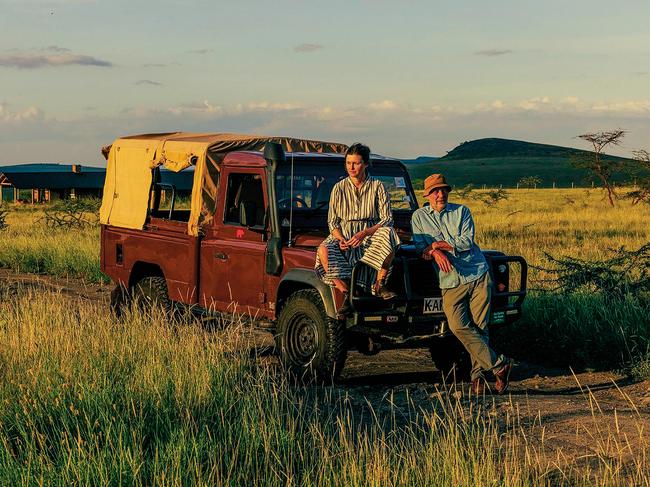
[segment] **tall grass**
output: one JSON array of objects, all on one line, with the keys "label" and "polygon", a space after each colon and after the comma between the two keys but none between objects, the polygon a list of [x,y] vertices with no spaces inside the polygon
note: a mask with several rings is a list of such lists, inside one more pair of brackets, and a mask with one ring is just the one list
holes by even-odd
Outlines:
[{"label": "tall grass", "polygon": [[520,320],[509,326],[496,330],[492,333],[495,345],[509,355],[534,363],[561,366],[569,365],[578,371],[587,368],[605,370],[627,366],[634,367],[647,360],[650,349],[650,303],[631,296],[621,302],[613,302],[597,294],[562,295],[533,292],[525,300],[523,315]]},{"label": "tall grass", "polygon": [[[637,433],[626,436],[605,430],[593,432],[594,441],[588,450],[566,458],[546,450],[540,423],[524,424],[513,404],[494,405],[444,388],[399,402],[391,394],[379,403],[367,404],[339,389],[303,388],[290,384],[268,364],[252,357],[238,321],[227,323],[226,331],[208,333],[195,324],[170,326],[160,316],[133,314],[116,323],[94,304],[69,301],[56,294],[4,293],[0,306],[0,482],[5,485],[375,485],[641,485],[648,482],[648,443],[640,424]],[[583,453],[590,461],[587,469],[583,463]]]},{"label": "tall grass", "polygon": [[0,233],[0,266],[20,272],[47,274],[59,277],[81,278],[91,282],[109,282],[99,269],[99,227],[94,225],[78,228],[59,227],[55,228],[48,227],[44,220],[44,212],[38,207],[11,206],[6,221],[9,226]]},{"label": "tall grass", "polygon": [[[549,276],[542,268],[549,266],[544,254],[599,260],[609,257],[610,249],[625,247],[635,249],[650,241],[650,210],[645,206],[632,206],[629,201],[620,201],[615,209],[609,206],[601,189],[509,190],[509,198],[493,207],[472,199],[456,201],[452,192],[451,200],[467,204],[472,210],[476,226],[476,239],[482,249],[495,249],[525,257],[531,267],[528,285],[531,290],[525,304],[524,318],[514,326],[496,333],[497,344],[516,357],[548,364],[601,369],[610,367],[633,366],[637,371],[650,370],[642,362],[650,360],[650,322],[650,301],[640,296],[618,304],[607,303],[596,295],[580,295],[566,296],[545,293],[549,286],[545,281]],[[44,212],[26,207],[11,207],[7,220],[10,226],[0,234],[0,266],[26,272],[35,272],[67,277],[79,277],[95,283],[106,279],[99,270],[99,228],[90,226],[82,229],[49,229],[41,220]],[[422,193],[418,190],[418,198],[422,204]]]},{"label": "tall grass", "polygon": [[482,249],[497,249],[512,255],[522,255],[529,264],[528,295],[524,304],[523,318],[513,325],[494,332],[496,345],[512,356],[537,363],[599,369],[628,366],[636,370],[636,375],[648,378],[642,371],[650,370],[645,364],[650,363],[650,300],[648,296],[630,296],[625,301],[618,303],[608,301],[598,294],[580,293],[569,295],[547,292],[554,285],[546,281],[551,277],[543,268],[551,267],[544,254],[556,257],[571,256],[589,260],[603,260],[611,257],[611,250],[623,247],[633,251],[650,241],[650,208],[642,205],[633,206],[630,201],[622,200],[613,208],[608,205],[602,190],[569,189],[509,190],[509,199],[493,206],[471,199],[456,201],[452,192],[450,200],[466,204],[471,208],[476,226],[476,240]]}]

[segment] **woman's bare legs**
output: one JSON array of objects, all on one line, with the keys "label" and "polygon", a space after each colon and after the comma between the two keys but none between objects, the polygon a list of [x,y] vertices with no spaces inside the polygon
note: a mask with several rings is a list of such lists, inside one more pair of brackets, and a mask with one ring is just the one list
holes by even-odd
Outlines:
[{"label": "woman's bare legs", "polygon": [[391,264],[394,256],[394,252],[391,252],[386,258],[383,263],[381,269],[377,273],[377,279],[373,287],[375,294],[383,299],[394,299],[397,295],[397,294],[387,289],[385,281]]},{"label": "woman's bare legs", "polygon": [[381,269],[377,273],[377,279],[375,285],[377,288],[383,282],[387,275],[393,259],[394,258],[394,254],[392,251],[386,258],[382,265]]},{"label": "woman's bare legs", "polygon": [[[320,245],[318,249],[318,254],[322,265],[326,273],[328,272],[328,260],[327,249],[325,245]],[[340,279],[334,278],[332,281],[334,285],[340,292],[345,293],[349,292],[349,287],[346,281]]]}]

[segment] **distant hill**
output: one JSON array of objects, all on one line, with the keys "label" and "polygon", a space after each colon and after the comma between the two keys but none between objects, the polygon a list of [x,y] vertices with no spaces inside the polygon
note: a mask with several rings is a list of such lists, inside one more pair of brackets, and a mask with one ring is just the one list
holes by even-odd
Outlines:
[{"label": "distant hill", "polygon": [[464,142],[455,148],[441,159],[448,160],[463,160],[481,158],[508,157],[568,157],[589,154],[589,151],[552,145],[535,143],[515,140],[496,138],[487,138]]},{"label": "distant hill", "polygon": [[439,157],[433,156],[420,156],[415,159],[402,159],[403,164],[419,164],[431,162],[436,160],[440,158]]},{"label": "distant hill", "polygon": [[[443,173],[454,186],[461,186],[472,184],[477,187],[515,187],[521,178],[529,176],[539,176],[542,181],[541,187],[552,187],[553,183],[558,187],[591,186],[587,172],[573,167],[572,159],[593,156],[590,151],[538,143],[496,138],[487,138],[462,143],[445,156],[435,160],[418,164],[406,163],[411,177],[415,181],[421,181],[431,173]],[[607,156],[610,159],[629,161],[629,159]],[[614,180],[623,181],[625,176],[619,175]]]}]

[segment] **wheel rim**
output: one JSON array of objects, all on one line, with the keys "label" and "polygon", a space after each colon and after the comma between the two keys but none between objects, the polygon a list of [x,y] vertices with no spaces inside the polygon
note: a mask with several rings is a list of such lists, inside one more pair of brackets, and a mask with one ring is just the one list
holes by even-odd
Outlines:
[{"label": "wheel rim", "polygon": [[290,320],[286,329],[285,338],[285,351],[291,361],[303,365],[308,365],[313,358],[318,348],[318,335],[316,323],[310,318],[303,314],[298,314]]}]

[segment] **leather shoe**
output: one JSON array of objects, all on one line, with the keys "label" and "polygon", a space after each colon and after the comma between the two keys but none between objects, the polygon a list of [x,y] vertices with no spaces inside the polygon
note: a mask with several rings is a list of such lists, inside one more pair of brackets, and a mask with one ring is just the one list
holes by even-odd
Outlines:
[{"label": "leather shoe", "polygon": [[496,380],[495,388],[496,392],[500,395],[504,394],[508,390],[509,384],[509,378],[513,365],[512,361],[509,358],[506,363],[499,369],[494,373]]},{"label": "leather shoe", "polygon": [[374,286],[374,292],[376,296],[386,301],[394,299],[397,297],[397,294],[386,287],[386,278],[377,281]]},{"label": "leather shoe", "polygon": [[476,396],[482,396],[485,392],[485,382],[484,378],[480,377],[479,378],[473,379],[471,382],[471,392]]},{"label": "leather shoe", "polygon": [[350,296],[349,292],[343,292],[343,301],[341,307],[337,311],[337,318],[340,320],[345,320],[347,316],[352,310],[350,302]]}]

